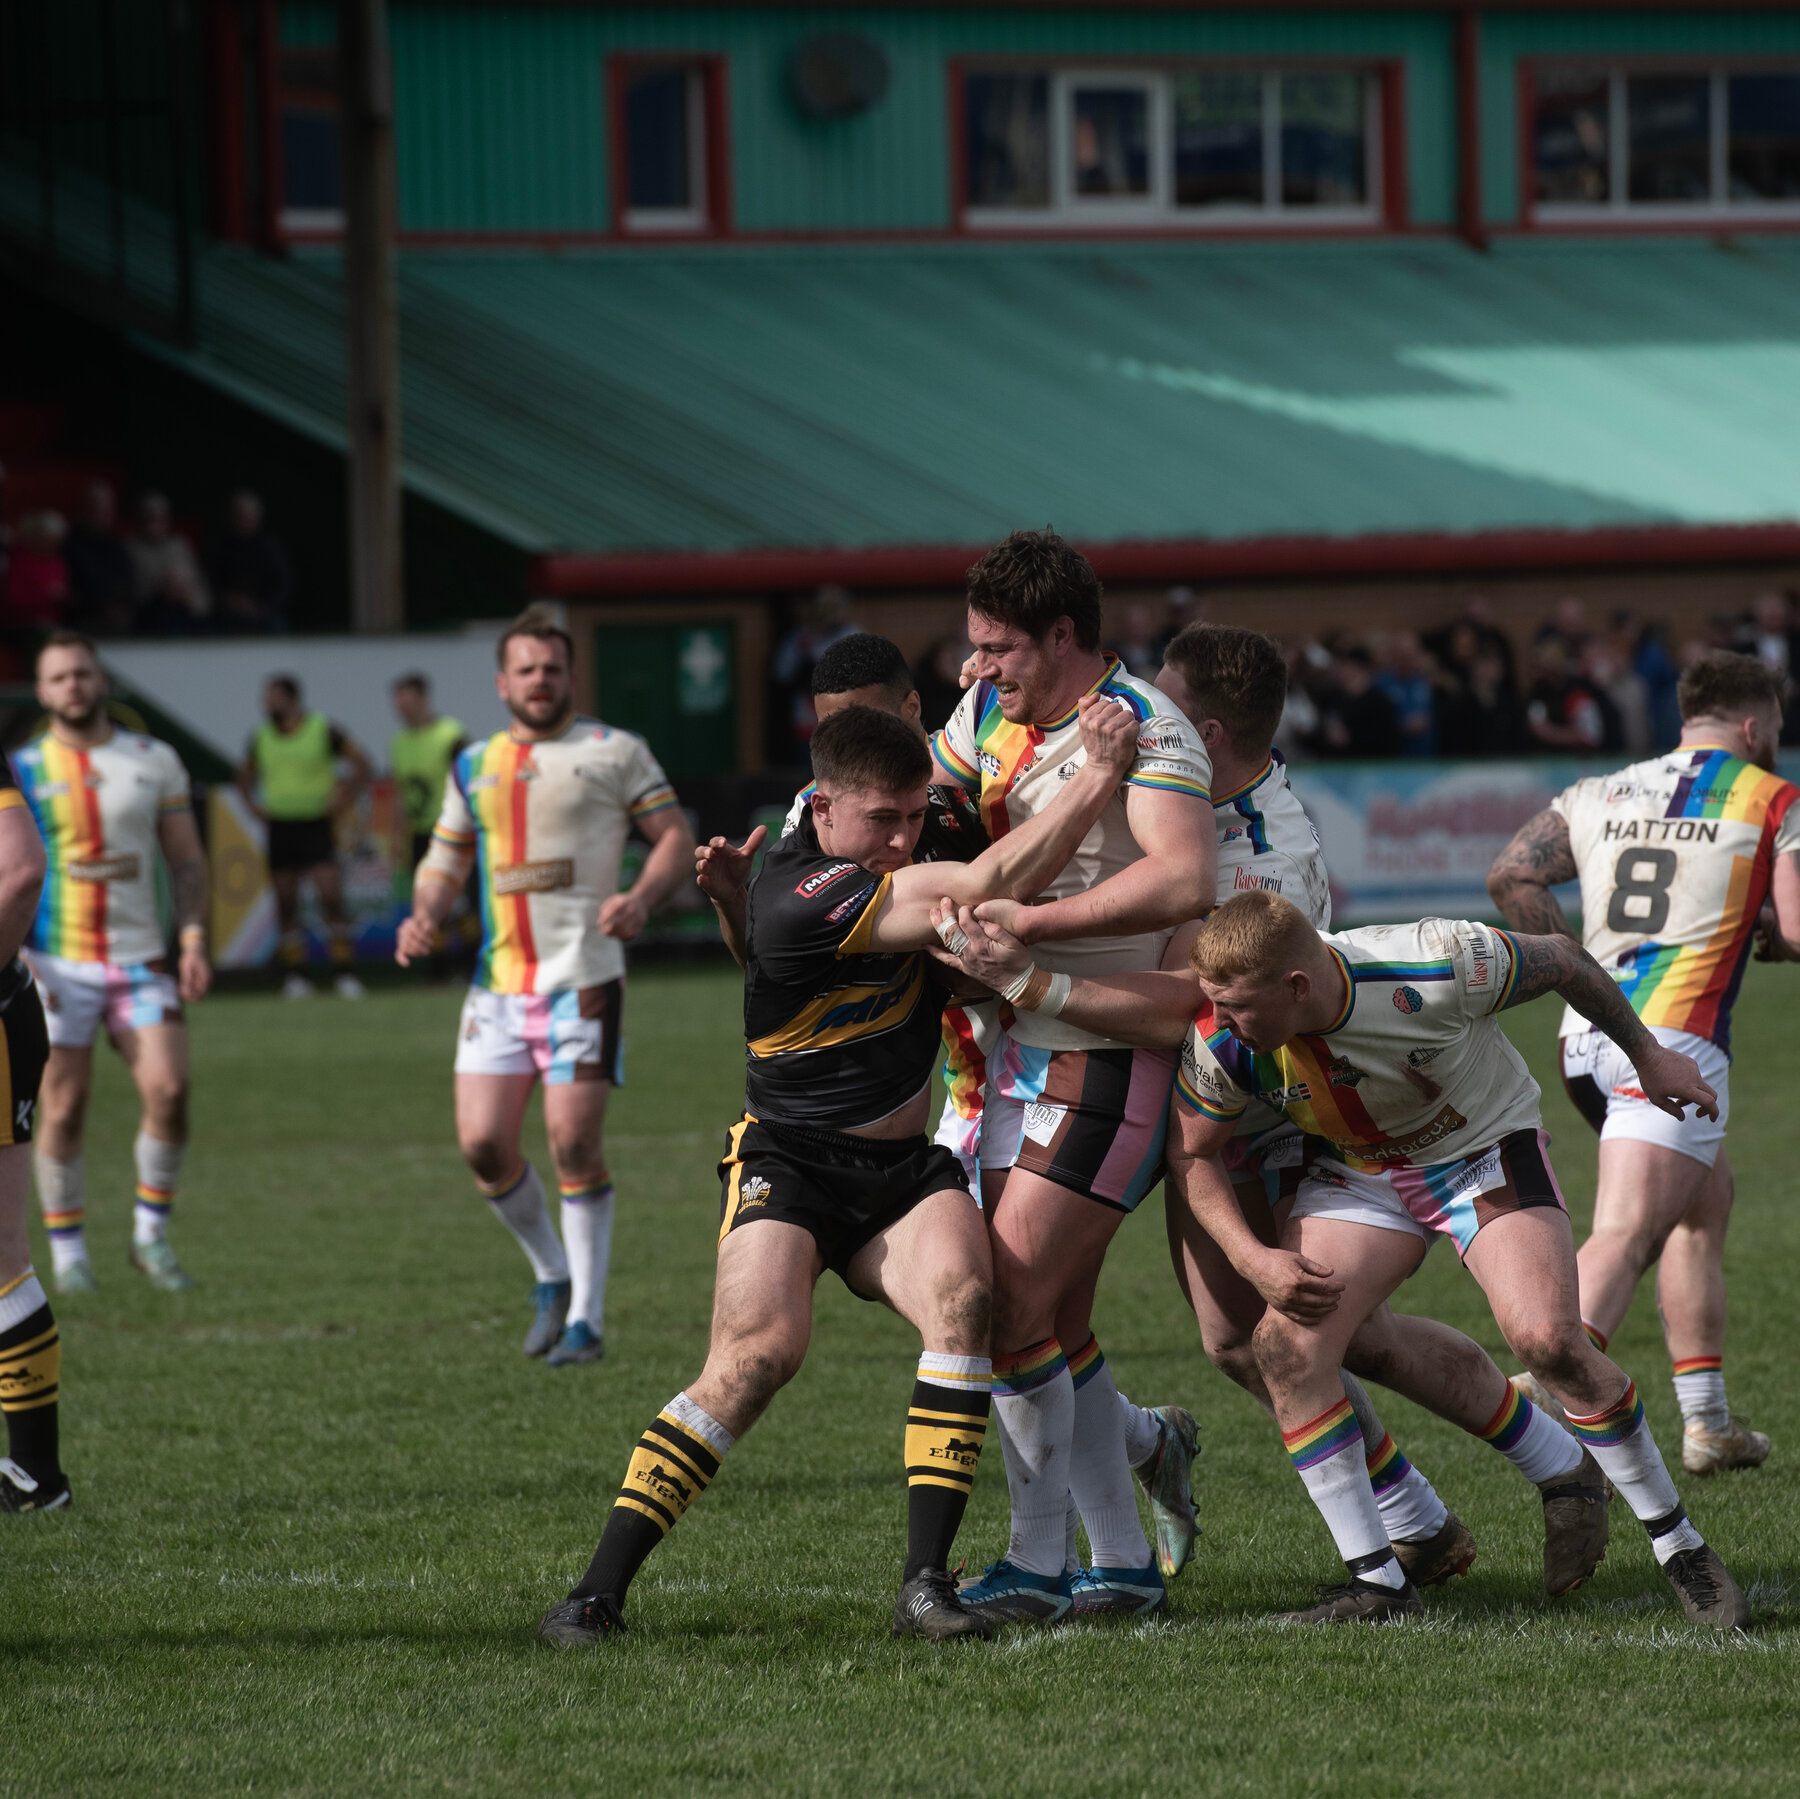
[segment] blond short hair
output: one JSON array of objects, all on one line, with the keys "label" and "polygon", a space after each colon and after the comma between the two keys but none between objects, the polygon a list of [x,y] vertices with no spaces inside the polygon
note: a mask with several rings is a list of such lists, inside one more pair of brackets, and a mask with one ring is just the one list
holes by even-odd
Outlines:
[{"label": "blond short hair", "polygon": [[1314,955],[1319,934],[1304,914],[1283,896],[1265,889],[1238,893],[1214,911],[1202,924],[1189,952],[1190,967],[1203,980],[1216,982],[1284,975]]}]

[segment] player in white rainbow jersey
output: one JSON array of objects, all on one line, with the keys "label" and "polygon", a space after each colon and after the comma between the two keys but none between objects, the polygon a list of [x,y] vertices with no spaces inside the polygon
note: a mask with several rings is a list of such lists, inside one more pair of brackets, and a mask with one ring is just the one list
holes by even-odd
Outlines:
[{"label": "player in white rainbow jersey", "polygon": [[1692,1056],[1719,1096],[1718,1115],[1672,1118],[1649,1102],[1618,1048],[1571,1006],[1562,1023],[1562,1072],[1569,1096],[1601,1137],[1593,1230],[1579,1253],[1582,1320],[1601,1348],[1618,1328],[1647,1269],[1658,1263],[1657,1300],[1683,1420],[1683,1465],[1694,1475],[1761,1464],[1770,1439],[1731,1415],[1722,1368],[1726,1314],[1723,1251],[1734,1191],[1724,1137],[1729,1108],[1730,1015],[1761,919],[1766,955],[1800,958],[1800,790],[1773,771],[1783,712],[1783,680],[1754,657],[1718,652],[1687,669],[1677,690],[1684,728],[1677,749],[1611,774],[1578,781],[1523,827],[1489,872],[1490,892],[1510,922],[1535,932],[1572,934],[1550,887],[1579,877],[1584,942],[1658,1041]]},{"label": "player in white rainbow jersey", "polygon": [[[572,640],[549,607],[531,607],[499,638],[497,692],[513,718],[509,728],[464,749],[454,761],[431,848],[416,871],[412,914],[399,929],[396,957],[403,964],[430,953],[436,933],[475,867],[484,937],[461,1021],[454,1080],[459,1144],[486,1198],[520,1244],[535,1271],[534,1315],[523,1349],[557,1367],[597,1361],[603,1352],[604,1296],[616,1199],[601,1140],[608,1097],[622,1079],[623,949],[689,872],[693,835],[669,782],[642,737],[574,714]],[[519,1142],[532,1087],[542,1082],[549,1144],[561,1191],[561,1238],[548,1216],[541,1182]],[[634,824],[652,845],[633,887],[618,891],[622,854]]]},{"label": "player in white rainbow jersey", "polygon": [[[84,1118],[92,1079],[93,1042],[101,1026],[131,1072],[143,1109],[135,1144],[136,1196],[130,1261],[160,1290],[179,1291],[192,1284],[168,1242],[167,1231],[188,1138],[189,1054],[182,1005],[203,999],[212,978],[206,950],[207,866],[193,813],[188,775],[175,750],[157,739],[120,728],[106,711],[104,675],[91,642],[73,632],[55,632],[37,655],[36,694],[49,719],[47,730],[12,757],[14,772],[46,845],[49,871],[25,952],[44,1000],[51,1048],[41,1091],[34,1166],[59,1292],[91,1291],[95,1284],[85,1238]],[[173,967],[158,909],[156,871],[159,855],[167,864],[180,946]]]},{"label": "player in white rainbow jersey", "polygon": [[[1566,1410],[1581,1469],[1591,1460],[1632,1506],[1690,1622],[1740,1628],[1749,1618],[1748,1600],[1688,1519],[1648,1429],[1633,1383],[1580,1329],[1572,1230],[1545,1149],[1535,1082],[1496,1021],[1499,1011],[1555,991],[1622,1047],[1654,1104],[1715,1110],[1715,1096],[1691,1059],[1656,1041],[1595,961],[1565,936],[1528,936],[1443,918],[1322,935],[1287,899],[1266,890],[1235,895],[1198,927],[1188,971],[1074,980],[1040,967],[997,925],[961,915],[971,972],[1008,974],[1016,1005],[1147,1042],[1184,1037],[1179,1087],[1188,1202],[1197,1220],[1269,1305],[1253,1336],[1259,1367],[1292,1460],[1342,1554],[1351,1578],[1291,1621],[1313,1623],[1384,1619],[1421,1610],[1417,1593],[1393,1551],[1367,1475],[1365,1443],[1338,1371],[1356,1330],[1416,1269],[1438,1236],[1450,1236],[1513,1350]],[[1249,1107],[1261,1100],[1326,1147],[1304,1172],[1277,1248],[1251,1228],[1221,1158]],[[1491,1400],[1515,1412],[1524,1432],[1560,1433],[1493,1369]]]}]

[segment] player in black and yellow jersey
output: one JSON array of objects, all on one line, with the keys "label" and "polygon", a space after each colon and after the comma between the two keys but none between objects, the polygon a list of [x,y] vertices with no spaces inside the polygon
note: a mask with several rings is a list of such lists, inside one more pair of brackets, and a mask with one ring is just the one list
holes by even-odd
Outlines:
[{"label": "player in black and yellow jersey", "polygon": [[813,1286],[828,1267],[858,1296],[885,1303],[919,1329],[923,1348],[904,1435],[909,1490],[907,1555],[893,1629],[934,1639],[989,1633],[958,1599],[945,1566],[972,1484],[989,1410],[991,1266],[985,1231],[958,1162],[924,1135],[943,995],[922,949],[935,940],[930,907],[941,892],[1032,897],[1062,868],[1122,781],[1136,750],[1137,718],[1103,699],[1084,704],[1082,742],[1057,803],[968,862],[914,863],[928,819],[937,853],[963,830],[962,816],[929,793],[931,761],[916,729],[897,717],[857,706],[822,721],[812,743],[817,786],[809,812],[768,856],[748,893],[746,988],[747,1106],[727,1145],[711,1345],[702,1375],[664,1408],[639,1441],[589,1571],[539,1627],[547,1641],[575,1647],[621,1632],[624,1594],[639,1565],[716,1474],[721,1459],[801,1366],[810,1336]]},{"label": "player in black and yellow jersey", "polygon": [[44,1291],[32,1266],[27,1231],[32,1136],[38,1093],[49,1050],[45,1016],[37,990],[18,952],[37,911],[46,868],[45,850],[32,816],[5,762],[0,756],[0,1413],[4,1414],[8,1441],[0,1463],[0,1513],[59,1509],[69,1503],[71,1487],[60,1465],[58,1431],[59,1333]]}]

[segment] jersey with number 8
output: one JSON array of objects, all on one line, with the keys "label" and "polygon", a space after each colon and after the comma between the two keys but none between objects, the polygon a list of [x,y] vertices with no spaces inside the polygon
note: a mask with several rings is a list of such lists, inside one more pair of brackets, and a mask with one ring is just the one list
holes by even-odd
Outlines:
[{"label": "jersey with number 8", "polygon": [[[1559,794],[1551,808],[1566,820],[1580,880],[1585,947],[1620,985],[1645,1024],[1700,1036],[1728,1049],[1730,1016],[1776,857],[1800,847],[1800,788],[1717,747],[1688,746],[1606,776],[1583,779]],[[1574,1036],[1591,1028],[1578,1012],[1567,1008],[1561,1035]]]}]

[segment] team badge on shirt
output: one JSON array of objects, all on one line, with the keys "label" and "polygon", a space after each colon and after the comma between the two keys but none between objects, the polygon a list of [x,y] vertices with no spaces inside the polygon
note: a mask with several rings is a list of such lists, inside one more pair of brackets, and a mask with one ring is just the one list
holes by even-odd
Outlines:
[{"label": "team badge on shirt", "polygon": [[1422,1011],[1425,1003],[1421,994],[1415,989],[1409,986],[1401,986],[1395,989],[1392,998],[1395,1008],[1403,1013],[1416,1014]]}]

